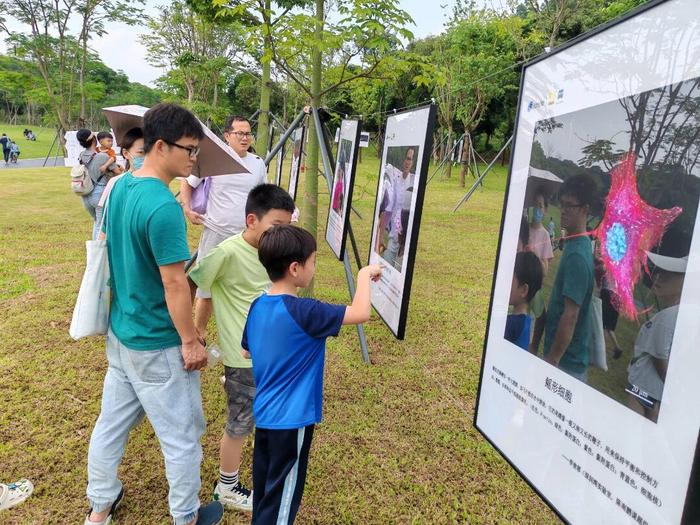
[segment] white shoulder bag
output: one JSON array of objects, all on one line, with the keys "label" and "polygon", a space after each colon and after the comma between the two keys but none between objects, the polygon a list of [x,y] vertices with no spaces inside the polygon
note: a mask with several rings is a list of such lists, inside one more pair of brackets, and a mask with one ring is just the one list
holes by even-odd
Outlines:
[{"label": "white shoulder bag", "polygon": [[[107,249],[107,240],[86,240],[87,263],[74,309],[69,334],[75,340],[89,336],[106,334],[109,326],[109,314],[111,298],[109,283],[110,273]],[[105,203],[104,210],[98,232],[101,232],[108,209],[109,197]]]}]

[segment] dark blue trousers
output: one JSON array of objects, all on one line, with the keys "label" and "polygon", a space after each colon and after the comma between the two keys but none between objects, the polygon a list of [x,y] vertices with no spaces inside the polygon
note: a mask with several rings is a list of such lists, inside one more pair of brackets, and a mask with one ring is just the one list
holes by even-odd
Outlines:
[{"label": "dark blue trousers", "polygon": [[253,509],[252,524],[259,525],[292,524],[298,511],[303,494],[310,447],[313,435],[314,424],[303,428],[290,430],[275,430],[256,428],[253,461]]}]

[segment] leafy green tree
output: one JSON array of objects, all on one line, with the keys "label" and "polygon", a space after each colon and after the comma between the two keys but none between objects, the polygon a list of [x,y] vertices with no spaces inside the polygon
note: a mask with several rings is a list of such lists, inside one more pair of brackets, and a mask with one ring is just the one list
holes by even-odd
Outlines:
[{"label": "leafy green tree", "polygon": [[[332,5],[326,5],[325,0],[315,0],[313,10],[289,14],[276,29],[272,44],[273,58],[276,63],[308,97],[310,104],[314,107],[320,107],[324,98],[337,89],[361,79],[377,78],[377,74],[386,68],[393,67],[397,68],[404,63],[401,39],[410,40],[413,36],[405,27],[411,20],[408,14],[399,8],[397,0],[340,0]],[[318,182],[319,152],[315,128],[312,121],[310,130],[305,183],[302,206],[302,225],[315,235],[318,227]]]},{"label": "leafy green tree", "polygon": [[[504,21],[493,14],[486,11],[475,12],[468,18],[455,21],[448,31],[448,44],[445,52],[451,65],[450,69],[451,87],[456,99],[456,116],[462,124],[464,131],[471,136],[481,121],[491,101],[505,94],[507,87],[517,82],[517,73],[513,70],[518,58],[518,48],[509,27]],[[468,165],[463,161],[460,171],[460,184],[464,187]],[[468,141],[465,141],[465,149],[469,147]],[[464,151],[462,157],[467,158]]]},{"label": "leafy green tree", "polygon": [[[39,96],[44,99],[51,115],[50,119],[56,126],[62,145],[65,131],[71,128],[76,121],[75,116],[79,115],[78,124],[84,121],[87,96],[100,97],[101,86],[87,81],[86,68],[91,55],[87,44],[94,34],[104,34],[104,21],[116,10],[127,11],[132,14],[124,17],[124,21],[133,21],[143,0],[127,3],[116,0],[69,0],[61,2],[54,0],[37,0],[29,1],[11,0],[3,4],[4,16],[13,19],[23,27],[21,31],[13,31],[4,19],[0,22],[0,30],[7,35],[6,41],[16,57],[32,65],[31,71],[36,71],[43,86],[43,94],[33,90],[33,97]],[[77,35],[72,31],[75,26],[81,28]]]},{"label": "leafy green tree", "polygon": [[260,65],[261,70],[258,108],[260,111],[258,119],[256,144],[260,153],[264,154],[267,147],[270,121],[269,116],[273,86],[272,78],[273,34],[278,26],[293,9],[309,5],[311,0],[258,0],[239,0],[233,3],[226,0],[187,0],[188,4],[197,12],[204,16],[222,23],[240,24],[247,29],[247,42],[250,55],[256,63]]},{"label": "leafy green tree", "polygon": [[158,84],[166,91],[196,111],[207,121],[221,123],[227,110],[220,105],[226,100],[222,95],[235,68],[239,66],[246,53],[245,33],[241,25],[219,23],[197,13],[184,2],[179,0],[161,8],[158,16],[147,21],[149,32],[141,37],[148,51],[147,59],[152,65],[166,69],[166,73],[158,79]]}]

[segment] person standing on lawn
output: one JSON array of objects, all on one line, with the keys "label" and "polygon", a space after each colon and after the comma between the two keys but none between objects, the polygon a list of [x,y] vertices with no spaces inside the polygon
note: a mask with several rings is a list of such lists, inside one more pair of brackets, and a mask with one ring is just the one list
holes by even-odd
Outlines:
[{"label": "person standing on lawn", "polygon": [[88,479],[87,494],[91,507],[84,525],[108,525],[125,492],[118,478],[118,469],[131,429],[147,416],[158,438],[164,458],[169,488],[168,503],[175,525],[212,525],[220,522],[224,509],[218,501],[200,507],[199,499],[202,452],[200,440],[205,428],[200,388],[200,370],[207,365],[207,353],[193,323],[190,289],[183,263],[190,258],[183,212],[168,186],[176,176],[188,176],[199,151],[199,142],[204,135],[201,125],[191,112],[174,104],[158,104],[145,113],[143,126],[145,158],[142,168],[135,173],[127,172],[112,190],[104,219],[113,295],[106,352],[109,365],[105,378],[100,413],[91,436],[88,453]]},{"label": "person standing on lawn", "polygon": [[[245,207],[249,192],[258,185],[267,182],[267,169],[262,159],[248,150],[254,139],[249,120],[240,116],[230,116],[227,121],[224,134],[226,142],[240,158],[248,173],[214,176],[211,181],[207,206],[205,215],[194,212],[190,207],[192,192],[203,180],[195,176],[189,176],[186,181],[182,181],[180,188],[181,192],[180,197],[185,214],[192,224],[204,226],[197,253],[197,262],[201,261],[218,244],[232,236],[241,233],[246,227],[246,216]],[[200,287],[196,291],[195,316],[195,324],[201,335],[206,336],[207,325],[212,313],[212,302],[210,290]]]},{"label": "person standing on lawn", "polygon": [[5,164],[8,164],[9,160],[11,144],[11,141],[5,132],[0,137],[0,144],[2,148]]}]

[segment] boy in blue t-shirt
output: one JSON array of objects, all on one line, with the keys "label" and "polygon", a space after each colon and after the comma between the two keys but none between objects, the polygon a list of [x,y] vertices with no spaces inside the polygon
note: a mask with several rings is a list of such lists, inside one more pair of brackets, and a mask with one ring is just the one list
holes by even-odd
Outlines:
[{"label": "boy in blue t-shirt", "polygon": [[508,314],[505,329],[504,338],[525,350],[529,350],[530,338],[531,318],[529,314],[529,304],[542,285],[543,277],[543,266],[537,255],[532,252],[518,252],[516,256],[514,272],[509,300],[509,305],[513,308],[512,313]]},{"label": "boy in blue t-shirt", "polygon": [[271,228],[261,236],[257,255],[273,283],[268,293],[261,296],[251,304],[241,346],[252,359],[256,392],[253,409],[256,425],[253,464],[253,524],[292,523],[300,505],[304,486],[310,446],[315,424],[321,421],[325,341],[327,337],[338,335],[341,325],[362,323],[370,319],[370,280],[377,280],[383,272],[380,265],[372,265],[362,268],[358,275],[356,293],[351,306],[327,304],[313,299],[297,297],[297,287],[308,287],[315,274],[316,242],[310,232],[294,226],[282,225]]}]

